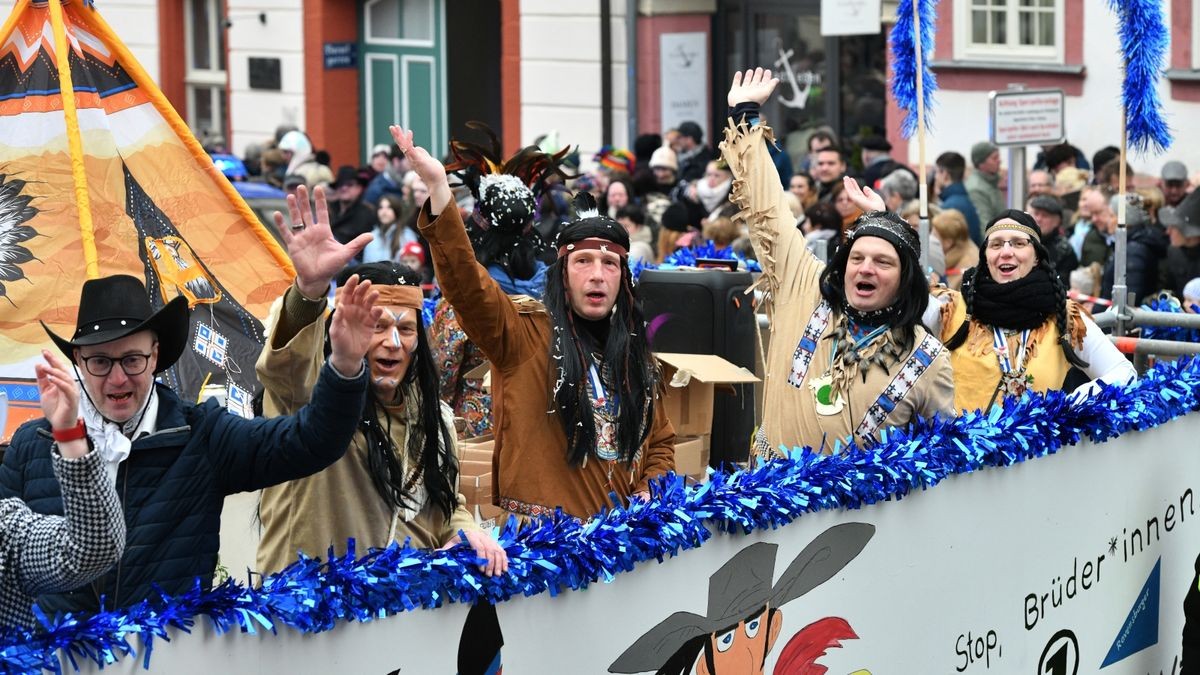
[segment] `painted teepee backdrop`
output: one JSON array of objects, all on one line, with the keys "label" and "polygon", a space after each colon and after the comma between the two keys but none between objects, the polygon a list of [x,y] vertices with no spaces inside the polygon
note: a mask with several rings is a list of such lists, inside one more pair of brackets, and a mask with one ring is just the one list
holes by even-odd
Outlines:
[{"label": "painted teepee backdrop", "polygon": [[194,399],[204,382],[227,385],[231,409],[249,410],[249,398],[258,385],[252,369],[262,342],[261,318],[294,274],[286,255],[214,165],[155,84],[87,0],[19,0],[0,32],[0,384],[10,401],[6,439],[21,421],[40,415],[31,377],[42,347],[52,346],[37,320],[66,336],[73,333],[80,289],[86,279],[122,272],[144,279],[156,307],[182,293],[193,309],[188,351],[163,378],[183,396]]}]

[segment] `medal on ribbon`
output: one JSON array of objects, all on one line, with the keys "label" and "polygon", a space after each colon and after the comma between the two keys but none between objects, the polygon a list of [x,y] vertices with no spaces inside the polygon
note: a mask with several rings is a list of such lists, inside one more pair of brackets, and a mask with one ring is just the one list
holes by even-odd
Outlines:
[{"label": "medal on ribbon", "polygon": [[1022,372],[1014,371],[1002,374],[1004,391],[1007,396],[1021,397],[1028,390],[1032,380],[1032,376]]},{"label": "medal on ribbon", "polygon": [[811,379],[809,386],[814,391],[815,403],[815,410],[817,414],[825,416],[835,415],[841,412],[844,406],[843,400],[840,394],[833,392],[832,378],[829,374]]},{"label": "medal on ribbon", "polygon": [[1020,397],[1032,386],[1033,378],[1026,370],[1027,362],[1027,349],[1031,331],[1027,329],[1021,333],[1015,365],[1011,360],[1011,355],[1005,332],[998,328],[993,328],[993,347],[996,354],[1001,376],[999,391],[1005,396]]}]

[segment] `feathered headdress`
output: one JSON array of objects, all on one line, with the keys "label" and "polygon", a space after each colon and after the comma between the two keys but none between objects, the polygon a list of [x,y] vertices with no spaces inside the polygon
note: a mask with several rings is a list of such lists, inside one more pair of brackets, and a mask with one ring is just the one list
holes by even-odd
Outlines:
[{"label": "feathered headdress", "polygon": [[469,128],[481,131],[488,137],[488,146],[456,139],[451,141],[451,150],[455,161],[446,166],[446,173],[458,176],[476,199],[476,212],[487,222],[477,223],[486,229],[498,228],[505,231],[524,234],[532,224],[537,198],[544,190],[550,177],[557,176],[563,180],[574,178],[560,167],[571,148],[565,148],[554,154],[547,153],[535,146],[527,146],[507,160],[503,160],[501,144],[496,134],[485,124],[478,122],[467,122]]},{"label": "feathered headdress", "polygon": [[[475,200],[475,208],[470,219],[472,241],[479,261],[486,266],[495,262],[509,269],[514,248],[525,247],[540,253],[546,245],[533,227],[537,214],[539,197],[548,189],[550,179],[556,176],[564,181],[576,177],[563,171],[562,163],[572,150],[569,146],[551,155],[536,146],[525,147],[504,161],[500,139],[487,125],[479,122],[467,122],[468,127],[482,132],[489,138],[486,145],[456,139],[451,141],[451,152],[455,160],[446,166],[447,175],[456,175],[471,192]],[[514,270],[510,269],[519,278],[528,278]]]}]

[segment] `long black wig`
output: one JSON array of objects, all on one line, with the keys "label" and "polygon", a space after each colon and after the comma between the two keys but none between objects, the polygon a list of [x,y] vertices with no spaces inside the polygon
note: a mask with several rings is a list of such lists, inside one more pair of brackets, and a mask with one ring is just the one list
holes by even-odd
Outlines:
[{"label": "long black wig", "polygon": [[[384,413],[384,405],[392,402],[380,400],[373,387],[368,387],[367,396],[358,424],[367,444],[368,470],[376,491],[390,508],[420,508],[412,493],[418,479],[422,481],[430,502],[448,519],[457,506],[458,463],[453,451],[454,437],[441,412],[438,375],[422,313],[417,310],[417,345],[400,387],[403,396],[416,396],[417,420],[410,419],[406,448],[396,448],[391,436],[390,417]],[[391,262],[361,264],[343,270],[337,280],[341,286],[354,274],[377,285],[400,285],[419,286],[420,278],[416,272]],[[405,477],[399,452],[404,453],[416,471],[409,477]],[[327,338],[326,351],[330,349]]]},{"label": "long black wig", "polygon": [[[658,369],[648,342],[643,311],[635,294],[631,272],[623,258],[621,282],[603,346],[601,377],[605,388],[618,393],[617,432],[619,459],[627,464],[631,463],[653,426],[654,418],[653,402],[659,382]],[[570,465],[579,466],[596,450],[597,432],[587,385],[589,368],[593,363],[590,338],[580,330],[582,319],[571,308],[567,293],[567,255],[562,255],[548,268],[544,302],[554,330],[550,345],[551,387],[557,413],[567,439],[567,454]],[[628,250],[629,238],[623,227],[596,212],[594,199],[584,191],[576,197],[575,206],[580,219],[563,227],[556,243],[560,247],[589,238],[603,238]]]}]

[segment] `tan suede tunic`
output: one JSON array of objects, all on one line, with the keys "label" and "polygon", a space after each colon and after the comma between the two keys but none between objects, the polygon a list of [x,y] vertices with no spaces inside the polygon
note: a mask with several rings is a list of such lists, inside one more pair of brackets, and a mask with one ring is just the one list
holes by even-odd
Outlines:
[{"label": "tan suede tunic", "polygon": [[[721,150],[735,177],[731,198],[741,209],[737,217],[747,224],[763,273],[757,284],[766,292],[771,320],[771,335],[766,361],[762,431],[771,450],[807,446],[830,452],[837,441],[844,442],[860,427],[869,409],[894,382],[900,367],[891,365],[889,374],[877,367],[869,368],[865,383],[859,374],[851,379],[841,412],[830,415],[818,414],[812,380],[827,373],[833,341],[825,338],[835,328],[832,320],[816,340],[810,364],[798,386],[788,382],[794,369],[796,351],[812,315],[822,300],[819,290],[819,277],[825,266],[808,251],[803,234],[796,228],[766,145],[774,139],[766,124],[735,126],[729,123]],[[877,428],[908,424],[917,414],[926,417],[954,411],[954,382],[949,357],[939,343],[932,360]],[[919,325],[916,330],[916,342],[919,346],[928,333]],[[913,356],[911,351],[900,363]]]},{"label": "tan suede tunic", "polygon": [[[949,354],[956,377],[955,404],[958,409],[969,411],[986,408],[1003,400],[1004,392],[997,393],[1001,372],[994,346],[994,334],[990,327],[972,319],[966,342]],[[1055,317],[1051,316],[1039,327],[1031,331],[1027,346],[1026,373],[1032,378],[1028,385],[1028,390],[1040,392],[1061,388],[1071,366],[1058,343],[1060,336]],[[967,319],[965,302],[957,291],[938,291],[939,298],[950,300],[942,307],[941,340],[949,340]],[[1081,307],[1073,301],[1068,301],[1068,324],[1073,346],[1080,348],[1087,328],[1080,319]],[[1007,336],[1009,352],[1015,360],[1020,345],[1020,332]]]},{"label": "tan suede tunic", "polygon": [[[393,512],[375,490],[368,469],[367,448],[361,432],[356,433],[345,456],[327,469],[311,476],[263,489],[260,510],[263,531],[257,554],[258,571],[265,573],[276,572],[297,559],[298,550],[311,557],[325,558],[331,545],[336,556],[345,554],[349,537],[355,539],[357,555],[365,554],[370,546],[379,548],[411,538],[415,547],[438,548],[462,529],[478,529],[473,517],[464,506],[463,495],[457,495],[458,507],[447,520],[440,510],[427,503],[411,519],[405,520],[403,513]],[[307,403],[323,360],[325,304],[304,303],[292,287],[274,304],[268,322],[268,341],[255,367],[264,388],[264,416],[290,415]],[[406,448],[408,426],[399,410],[387,409],[384,414],[389,417],[396,448]],[[453,419],[448,407],[439,403],[449,424]],[[381,417],[381,425],[389,422]]]}]

